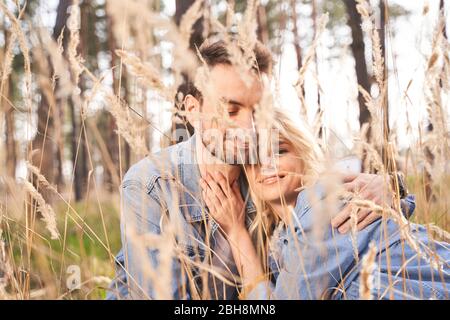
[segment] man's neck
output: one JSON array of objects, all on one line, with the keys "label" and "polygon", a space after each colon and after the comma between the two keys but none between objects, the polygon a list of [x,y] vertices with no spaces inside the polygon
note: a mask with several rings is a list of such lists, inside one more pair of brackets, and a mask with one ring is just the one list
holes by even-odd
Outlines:
[{"label": "man's neck", "polygon": [[229,165],[213,155],[205,146],[202,141],[200,135],[196,141],[196,151],[197,161],[201,177],[206,177],[207,174],[209,174],[214,178],[218,178],[218,173],[221,172],[226,178],[230,185],[237,179],[238,179],[241,172],[240,166],[236,165]]}]

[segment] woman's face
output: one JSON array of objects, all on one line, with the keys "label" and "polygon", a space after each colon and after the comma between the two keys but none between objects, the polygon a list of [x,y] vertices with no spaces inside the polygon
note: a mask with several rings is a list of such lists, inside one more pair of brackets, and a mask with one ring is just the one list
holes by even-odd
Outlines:
[{"label": "woman's face", "polygon": [[246,166],[247,176],[250,187],[262,201],[271,202],[280,202],[283,194],[288,205],[294,205],[299,191],[294,191],[302,186],[303,162],[296,153],[292,145],[280,138],[278,152],[273,155],[271,163],[259,165],[250,165]]}]

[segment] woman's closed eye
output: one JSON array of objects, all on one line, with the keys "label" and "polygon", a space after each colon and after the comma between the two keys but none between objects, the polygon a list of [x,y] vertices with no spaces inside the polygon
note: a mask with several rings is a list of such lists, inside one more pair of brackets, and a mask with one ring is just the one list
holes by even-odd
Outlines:
[{"label": "woman's closed eye", "polygon": [[290,151],[286,148],[281,148],[278,150],[279,151],[275,153],[275,156],[280,156],[289,152]]},{"label": "woman's closed eye", "polygon": [[284,141],[280,141],[280,142],[278,146],[274,146],[274,155],[277,156],[281,156],[289,153],[291,150],[290,146]]}]

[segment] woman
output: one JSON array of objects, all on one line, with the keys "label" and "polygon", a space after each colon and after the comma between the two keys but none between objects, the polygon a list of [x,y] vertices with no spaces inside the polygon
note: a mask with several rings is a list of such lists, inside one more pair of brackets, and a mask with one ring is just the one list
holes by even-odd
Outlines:
[{"label": "woman", "polygon": [[[349,222],[352,226],[352,232],[344,234],[335,231],[331,224],[332,216],[342,208],[343,202],[336,191],[338,186],[328,174],[326,178],[322,166],[322,156],[309,131],[299,129],[283,112],[276,110],[274,127],[279,131],[279,146],[270,163],[263,165],[251,165],[244,167],[257,209],[257,216],[252,225],[246,226],[242,199],[236,181],[230,185],[223,177],[215,181],[209,176],[201,182],[204,198],[211,216],[218,222],[230,245],[243,287],[241,294],[242,298],[263,299],[316,299],[323,298],[346,299],[372,298],[379,299],[449,299],[448,288],[450,281],[448,262],[450,253],[448,243],[438,242],[428,238],[427,230],[421,225],[407,223],[402,216],[390,209],[383,210],[371,203],[359,201],[367,210],[388,212],[389,216],[379,220],[364,228],[358,225],[355,205]],[[358,196],[354,194],[351,203],[358,203]]]}]

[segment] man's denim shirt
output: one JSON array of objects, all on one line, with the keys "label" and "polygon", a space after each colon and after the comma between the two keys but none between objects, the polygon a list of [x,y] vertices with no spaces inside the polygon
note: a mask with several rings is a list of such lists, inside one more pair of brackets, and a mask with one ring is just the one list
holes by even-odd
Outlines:
[{"label": "man's denim shirt", "polygon": [[[133,234],[149,234],[160,235],[166,218],[169,218],[178,230],[177,243],[179,249],[191,259],[198,262],[205,259],[209,247],[214,248],[218,224],[210,218],[203,202],[199,185],[200,173],[196,158],[196,138],[194,134],[190,139],[169,147],[138,162],[130,168],[123,179],[122,188],[122,208],[121,225],[122,247],[116,258],[116,277],[109,289],[107,299],[147,299],[161,298],[150,279],[149,270],[158,267],[158,249],[152,249],[142,252],[142,245],[138,243],[133,243]],[[190,299],[195,298],[188,285],[187,275],[183,273],[179,259],[174,259],[172,266],[172,286],[169,295],[175,299]],[[253,216],[256,210],[249,196],[248,187],[241,174],[240,181],[241,193],[246,204],[247,217]],[[198,274],[194,268],[191,278],[198,280],[196,285],[201,293],[201,282]],[[237,298],[237,295],[233,297],[227,296],[228,299]]]},{"label": "man's denim shirt", "polygon": [[[198,298],[195,292],[190,289],[193,284],[189,282],[179,259],[173,259],[171,274],[172,283],[169,292],[165,292],[163,296],[158,295],[161,290],[155,290],[155,276],[150,272],[157,270],[160,262],[158,258],[158,248],[144,249],[142,243],[136,243],[135,235],[161,235],[164,228],[165,219],[172,221],[178,230],[177,242],[178,248],[193,261],[203,261],[208,255],[208,247],[214,247],[218,226],[216,222],[209,217],[202,200],[199,184],[200,173],[196,159],[195,144],[195,135],[186,141],[169,147],[147,157],[132,166],[125,175],[122,185],[122,207],[121,226],[122,248],[116,257],[116,276],[107,293],[107,299],[149,299],[160,298],[189,299]],[[247,183],[242,174],[240,180],[241,192],[246,203],[247,223],[249,223],[256,210],[249,196]],[[413,196],[407,199],[410,214],[414,210],[415,204]],[[199,280],[198,270],[193,269],[191,279]],[[195,281],[194,285],[201,293],[201,281]],[[228,296],[227,299],[238,298]]]}]

